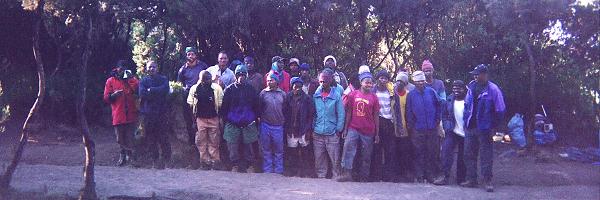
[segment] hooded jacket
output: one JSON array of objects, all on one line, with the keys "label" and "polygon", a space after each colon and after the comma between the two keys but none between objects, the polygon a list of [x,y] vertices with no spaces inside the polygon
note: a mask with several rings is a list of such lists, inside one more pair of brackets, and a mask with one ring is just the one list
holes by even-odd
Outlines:
[{"label": "hooded jacket", "polygon": [[[136,104],[137,92],[139,83],[138,79],[134,78],[125,79],[125,80],[114,77],[111,77],[107,79],[104,90],[103,99],[105,102],[111,105],[112,117],[112,125],[116,125],[125,124],[129,123],[136,122],[138,118],[138,112]],[[122,96],[114,97],[110,95],[118,90],[123,90]]]}]

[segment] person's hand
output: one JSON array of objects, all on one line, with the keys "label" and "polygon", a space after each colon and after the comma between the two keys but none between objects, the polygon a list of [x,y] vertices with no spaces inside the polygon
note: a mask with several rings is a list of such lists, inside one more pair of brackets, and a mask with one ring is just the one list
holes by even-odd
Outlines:
[{"label": "person's hand", "polygon": [[378,134],[376,136],[375,134],[374,140],[375,138],[374,143],[377,144],[380,142],[380,138]]},{"label": "person's hand", "polygon": [[307,132],[309,133],[305,133],[305,140],[310,141],[312,137],[312,131]]},{"label": "person's hand", "polygon": [[342,135],[341,138],[344,139],[346,138],[348,132],[349,131],[346,130],[342,131]]},{"label": "person's hand", "polygon": [[118,90],[114,91],[111,95],[112,96],[117,97],[122,95],[123,94],[123,90]]}]

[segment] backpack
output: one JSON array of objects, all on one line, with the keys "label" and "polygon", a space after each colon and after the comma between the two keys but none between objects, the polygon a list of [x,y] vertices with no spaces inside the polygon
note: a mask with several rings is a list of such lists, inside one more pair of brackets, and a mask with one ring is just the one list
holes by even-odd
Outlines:
[{"label": "backpack", "polygon": [[212,118],[217,117],[217,112],[215,106],[215,102],[214,91],[210,84],[207,86],[201,84],[197,86],[194,96],[197,99],[195,107],[195,116],[199,118]]}]

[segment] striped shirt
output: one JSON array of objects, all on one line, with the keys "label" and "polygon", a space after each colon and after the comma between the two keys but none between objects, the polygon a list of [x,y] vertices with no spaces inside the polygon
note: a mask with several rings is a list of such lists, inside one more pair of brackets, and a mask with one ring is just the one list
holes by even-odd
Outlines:
[{"label": "striped shirt", "polygon": [[392,119],[391,101],[391,97],[388,91],[387,90],[381,91],[377,90],[376,93],[377,98],[380,105],[379,114],[379,116],[384,118],[387,119]]}]

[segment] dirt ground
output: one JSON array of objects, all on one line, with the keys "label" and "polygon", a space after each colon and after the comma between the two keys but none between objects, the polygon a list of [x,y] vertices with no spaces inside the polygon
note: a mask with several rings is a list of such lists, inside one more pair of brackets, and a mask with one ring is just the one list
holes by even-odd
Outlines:
[{"label": "dirt ground", "polygon": [[[487,193],[481,189],[461,188],[454,184],[447,186],[435,186],[427,184],[401,183],[338,183],[331,180],[304,178],[291,178],[269,174],[240,174],[223,171],[208,171],[185,169],[189,162],[188,146],[173,138],[174,159],[177,164],[171,169],[162,170],[126,167],[113,167],[119,152],[110,128],[94,127],[93,134],[96,144],[97,159],[96,178],[98,195],[104,199],[435,199],[600,199],[600,167],[589,164],[567,161],[559,157],[560,147],[545,150],[546,159],[541,161],[531,154],[520,157],[515,154],[512,146],[496,143],[494,166],[494,184],[497,192]],[[84,159],[84,153],[80,138],[71,128],[61,127],[32,136],[11,184],[15,192],[11,199],[68,199],[76,196],[82,184],[82,166]],[[0,134],[0,165],[3,170],[10,157],[19,136],[17,129],[9,127],[8,131]]]}]

